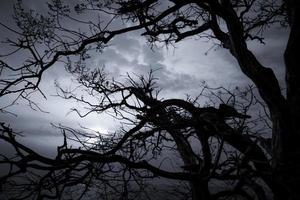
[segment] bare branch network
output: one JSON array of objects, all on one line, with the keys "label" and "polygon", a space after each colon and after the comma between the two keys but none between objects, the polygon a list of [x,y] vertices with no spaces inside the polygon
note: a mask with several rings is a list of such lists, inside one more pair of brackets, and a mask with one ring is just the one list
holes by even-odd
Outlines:
[{"label": "bare branch network", "polygon": [[[153,199],[157,197],[150,194],[150,181],[171,180],[175,182],[174,188],[168,190],[169,194],[186,199],[200,200],[235,198],[264,200],[269,198],[284,199],[288,195],[290,200],[300,199],[300,193],[297,188],[300,182],[300,174],[296,172],[300,162],[300,151],[297,144],[300,138],[297,126],[300,120],[298,71],[295,65],[297,58],[292,50],[294,46],[289,42],[286,54],[287,94],[283,94],[273,71],[259,62],[247,46],[248,41],[264,42],[263,34],[264,30],[276,25],[291,27],[292,33],[298,33],[296,16],[298,8],[296,1],[262,0],[173,0],[166,1],[154,0],[83,0],[77,4],[73,2],[69,5],[61,0],[52,0],[47,2],[47,12],[41,14],[33,10],[25,9],[21,0],[18,0],[14,7],[15,26],[0,22],[0,28],[14,35],[1,43],[7,48],[0,56],[0,98],[10,97],[12,106],[21,100],[26,100],[33,109],[41,109],[31,98],[32,93],[38,92],[47,97],[39,87],[48,70],[63,64],[66,70],[75,77],[85,95],[78,96],[75,91],[65,89],[57,84],[57,95],[65,99],[74,100],[85,105],[86,110],[73,109],[80,117],[106,112],[122,122],[122,129],[106,136],[59,125],[54,125],[63,135],[63,145],[57,146],[56,157],[46,157],[17,141],[19,136],[8,124],[1,123],[0,132],[0,139],[14,148],[14,156],[1,155],[0,165],[7,167],[7,173],[0,178],[2,191],[10,199],[79,199],[89,198],[110,199]],[[214,89],[203,85],[197,98],[177,99],[160,99],[155,77],[152,72],[147,76],[133,78],[129,75],[124,82],[110,78],[103,69],[89,70],[86,66],[87,61],[94,52],[101,53],[116,36],[141,29],[150,45],[171,45],[190,37],[212,40],[214,44],[227,49],[236,60],[241,70],[254,84],[262,100],[254,95],[253,86],[242,92],[238,87],[234,92],[223,88]],[[263,105],[263,112],[258,116],[251,116],[247,114],[252,105]],[[261,137],[261,132],[272,128],[272,142]],[[207,106],[199,106],[203,98],[209,100]],[[225,186],[219,190],[212,190],[215,184]],[[297,37],[291,34],[290,40],[297,41]],[[164,163],[169,159],[173,166],[169,166]],[[8,112],[5,107],[0,109],[3,113]],[[79,147],[71,146],[75,141]],[[295,179],[290,178],[293,173]]]},{"label": "bare branch network", "polygon": [[[2,123],[1,138],[12,145],[18,155],[12,158],[3,157],[2,163],[11,166],[8,175],[2,178],[8,188],[16,185],[15,176],[25,175],[40,181],[35,183],[24,183],[36,188],[22,192],[19,197],[21,199],[31,195],[37,198],[60,198],[71,186],[83,184],[85,193],[96,183],[102,185],[99,189],[105,189],[108,195],[127,192],[130,183],[134,182],[142,190],[143,180],[162,178],[188,182],[196,184],[206,185],[217,180],[224,182],[229,181],[235,184],[235,188],[228,188],[226,193],[222,192],[214,194],[215,198],[230,195],[239,195],[247,188],[254,190],[253,186],[260,187],[256,181],[261,180],[269,182],[269,161],[258,142],[264,140],[258,135],[250,134],[245,120],[251,118],[245,112],[254,101],[250,100],[252,89],[238,95],[223,89],[223,96],[227,96],[226,102],[239,107],[242,112],[238,112],[232,107],[222,103],[218,109],[213,107],[199,107],[195,105],[196,101],[191,99],[186,100],[174,99],[159,100],[153,76],[150,74],[148,78],[140,77],[138,82],[128,76],[128,86],[107,77],[103,70],[96,70],[89,73],[76,75],[84,90],[98,100],[98,104],[92,104],[81,97],[77,97],[75,93],[59,88],[58,95],[66,99],[74,99],[87,105],[87,113],[81,113],[78,109],[74,109],[82,118],[93,112],[100,113],[109,112],[117,118],[122,120],[126,126],[119,131],[107,136],[91,134],[60,125],[55,127],[62,131],[64,138],[64,144],[58,147],[56,156],[52,158],[43,156],[18,142],[16,138],[17,134]],[[162,158],[171,157],[172,154],[178,156],[182,159],[181,164],[172,170],[165,167]],[[80,148],[72,148],[69,143],[73,141],[80,143]],[[225,101],[221,93],[216,93],[215,98],[211,95],[212,102],[218,97]],[[258,191],[254,191],[240,195],[249,197]],[[203,97],[209,88],[204,88],[199,98]],[[249,104],[241,101],[243,97]],[[161,164],[155,164],[159,159]],[[260,195],[265,195],[263,191]]]}]

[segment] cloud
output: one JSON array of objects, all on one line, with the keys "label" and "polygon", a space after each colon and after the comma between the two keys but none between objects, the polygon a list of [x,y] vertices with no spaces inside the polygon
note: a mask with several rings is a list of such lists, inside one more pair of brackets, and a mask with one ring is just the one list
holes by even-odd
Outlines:
[{"label": "cloud", "polygon": [[149,65],[154,65],[163,62],[165,59],[163,54],[163,50],[160,48],[153,47],[152,49],[146,44],[145,43],[142,47],[143,59],[144,62]]},{"label": "cloud", "polygon": [[113,39],[110,45],[114,49],[119,53],[129,57],[130,58],[138,56],[139,52],[140,54],[141,45],[138,39],[136,39],[136,35],[131,33],[125,33],[127,34],[120,35]]},{"label": "cloud", "polygon": [[[211,49],[213,43],[199,40],[188,39],[180,42],[175,47],[161,48],[154,47],[151,49],[144,38],[140,36],[142,30],[120,35],[113,39],[104,50],[103,53],[95,52],[91,53],[92,59],[87,61],[87,66],[91,68],[106,66],[106,70],[116,78],[120,78],[126,74],[147,75],[151,69],[158,69],[154,75],[158,79],[157,84],[162,90],[161,95],[165,98],[181,98],[188,94],[197,95],[201,81],[205,81],[212,87],[219,86],[230,87],[251,84],[251,82],[241,71],[236,61],[228,50],[220,48]],[[47,101],[38,96],[34,98],[51,114],[43,114],[38,112],[34,112],[22,104],[13,108],[13,111],[17,112],[18,117],[14,118],[1,115],[0,120],[8,122],[20,130],[26,130],[33,135],[38,134],[49,133],[50,122],[66,124],[74,127],[78,127],[78,122],[87,127],[91,127],[97,130],[112,130],[114,127],[114,122],[105,116],[101,117],[94,115],[84,119],[79,118],[74,114],[66,115],[71,107],[79,105],[73,102],[66,101],[50,96],[51,94],[55,94],[54,82],[55,78],[65,86],[71,85],[70,79],[72,78],[70,74],[66,73],[63,65],[57,65],[44,73],[41,85],[42,89],[48,97]],[[283,84],[284,77],[283,55],[283,50],[286,43],[287,31],[282,29],[271,29],[266,34],[266,45],[257,45],[257,43],[249,43],[249,45],[258,58],[264,65],[272,67]],[[7,19],[7,13],[0,12],[2,19]],[[3,4],[6,6],[1,6],[2,11],[7,9],[8,4]],[[113,28],[118,28],[118,24],[113,24]],[[74,28],[72,23],[67,26]],[[44,8],[37,5],[40,10]],[[29,1],[33,4],[33,0]],[[206,54],[209,49],[211,50]]]}]

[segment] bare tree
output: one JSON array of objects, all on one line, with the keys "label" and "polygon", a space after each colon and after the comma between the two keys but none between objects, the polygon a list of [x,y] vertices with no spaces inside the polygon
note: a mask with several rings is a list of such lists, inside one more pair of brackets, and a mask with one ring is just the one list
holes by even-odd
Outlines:
[{"label": "bare tree", "polygon": [[[298,170],[299,159],[299,132],[297,127],[299,119],[299,91],[297,62],[298,26],[297,18],[299,6],[297,2],[292,0],[283,2],[274,0],[263,1],[257,0],[213,0],[183,1],[171,0],[166,3],[158,0],[96,1],[86,0],[74,7],[75,15],[71,7],[58,0],[54,0],[48,3],[49,15],[43,15],[24,10],[19,1],[15,7],[15,17],[18,28],[14,29],[1,23],[1,26],[16,34],[18,40],[7,40],[7,44],[15,48],[5,58],[21,50],[27,53],[26,58],[20,67],[10,65],[6,59],[1,60],[1,89],[0,96],[15,94],[30,101],[28,95],[32,91],[37,91],[43,74],[56,63],[65,62],[69,70],[74,72],[72,59],[77,56],[80,61],[87,59],[89,51],[96,50],[100,51],[117,35],[136,30],[143,29],[143,34],[151,43],[160,42],[171,44],[193,36],[211,38],[219,45],[229,50],[232,55],[238,62],[241,69],[255,84],[270,113],[272,125],[272,166],[265,166],[265,156],[252,140],[241,134],[234,134],[232,130],[220,115],[224,106],[206,111],[215,115],[204,118],[215,120],[213,124],[221,125],[218,127],[213,126],[209,132],[214,130],[216,135],[220,134],[216,129],[231,133],[222,135],[223,139],[240,152],[246,155],[247,159],[254,163],[257,170],[268,185],[273,188],[277,199],[299,199],[300,195],[298,188],[300,177]],[[134,85],[123,87],[117,84],[117,88],[94,89],[104,95],[110,101],[108,105],[91,105],[91,112],[115,108],[116,114],[126,106],[134,111],[139,121],[161,128],[172,137],[185,166],[199,165],[200,161],[197,156],[193,156],[192,148],[182,134],[177,133],[177,129],[188,128],[187,123],[192,123],[202,111],[188,101],[172,100],[160,101],[152,96],[151,86],[151,81],[148,81],[149,86],[139,86]],[[291,34],[285,55],[286,63],[286,69],[287,95],[282,94],[278,81],[272,70],[262,65],[247,47],[247,40],[254,40],[263,42],[262,32],[270,26],[278,23],[291,26]],[[202,197],[208,198],[206,183],[198,180],[203,180],[202,173],[207,174],[211,166],[210,156],[203,157],[203,167],[197,180],[193,180],[194,175],[184,173],[175,174],[177,179],[188,179],[192,188],[202,188],[193,190],[195,199]],[[203,151],[210,153],[207,142],[212,133],[208,134],[199,134],[206,126],[191,125],[202,145]],[[143,162],[138,164],[136,168],[145,168],[154,173],[170,177],[174,175],[158,170],[147,163]],[[111,101],[107,95],[117,93],[122,96],[123,101],[117,102]],[[88,151],[78,150],[79,158],[93,157]],[[126,101],[133,96],[144,106],[132,105]],[[80,20],[77,16],[84,15],[87,11],[95,20]],[[135,161],[112,157],[118,161],[129,166]],[[89,80],[81,81],[82,84],[93,88],[93,77]],[[77,22],[79,26],[74,28],[66,26],[69,21]],[[14,144],[14,137],[1,136]],[[118,25],[119,21],[127,23],[123,29]],[[186,117],[181,117],[180,109],[188,113]],[[87,31],[79,31],[81,26],[85,26]],[[249,145],[255,147],[248,153]],[[265,175],[265,171],[271,172],[271,176]],[[96,77],[102,73],[94,72]],[[61,90],[63,94],[67,95],[66,91]]]},{"label": "bare tree", "polygon": [[[251,133],[245,120],[251,118],[244,112],[255,102],[251,89],[245,92],[236,94],[221,88],[227,98],[227,102],[240,108],[241,112],[228,105],[221,103],[218,109],[213,107],[197,107],[197,99],[173,99],[159,100],[154,78],[151,73],[148,78],[140,77],[138,82],[128,76],[128,84],[120,83],[107,77],[103,70],[96,70],[89,72],[80,72],[77,77],[85,92],[97,100],[97,105],[81,97],[77,97],[73,90],[69,91],[59,87],[58,95],[66,99],[73,99],[87,105],[87,111],[83,113],[75,108],[74,111],[83,117],[94,112],[98,113],[109,112],[125,124],[119,131],[107,136],[91,134],[62,126],[55,126],[64,134],[64,144],[57,148],[57,155],[53,158],[45,157],[18,142],[15,133],[8,127],[2,124],[2,132],[1,139],[6,141],[14,147],[17,156],[13,158],[3,156],[2,163],[10,165],[10,171],[6,176],[2,177],[3,185],[9,191],[20,187],[24,188],[24,192],[17,192],[15,198],[24,199],[28,197],[45,198],[63,198],[66,191],[82,186],[79,199],[83,197],[96,185],[98,190],[104,192],[106,198],[113,198],[112,194],[122,196],[126,199],[141,198],[141,191],[145,190],[146,180],[162,178],[186,182],[190,185],[192,199],[221,199],[225,197],[238,197],[248,199],[266,199],[267,193],[266,187],[273,191],[273,182],[271,178],[269,161],[262,147],[257,144],[259,136]],[[172,159],[172,155],[180,158],[174,165],[173,169],[163,163],[166,158]],[[227,186],[219,191],[211,191],[214,187],[208,184],[218,184]],[[72,148],[68,143],[73,140],[81,144],[79,148]],[[204,87],[199,97],[204,97],[208,88]],[[215,97],[225,100],[219,92]],[[247,104],[238,99],[247,100]]]}]

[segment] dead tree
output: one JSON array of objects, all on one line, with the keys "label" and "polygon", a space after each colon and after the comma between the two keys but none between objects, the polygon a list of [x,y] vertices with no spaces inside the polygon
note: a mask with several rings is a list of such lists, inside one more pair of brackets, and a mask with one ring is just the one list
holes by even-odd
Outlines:
[{"label": "dead tree", "polygon": [[[237,61],[243,73],[251,79],[258,89],[260,95],[266,104],[270,112],[272,124],[272,158],[272,169],[273,179],[282,184],[276,195],[277,199],[300,199],[298,187],[300,180],[300,176],[298,168],[300,157],[298,144],[299,138],[299,131],[297,127],[299,123],[299,87],[297,63],[297,55],[299,24],[297,20],[299,5],[295,0],[280,1],[276,0],[263,1],[259,0],[200,0],[196,1],[188,0],[184,1],[174,0],[167,1],[167,6],[164,1],[154,0],[141,1],[137,0],[111,1],[86,1],[75,6],[73,11],[71,7],[58,0],[54,0],[48,3],[49,15],[43,15],[24,10],[19,1],[15,7],[16,29],[1,22],[1,26],[10,31],[17,36],[17,40],[8,39],[6,43],[15,49],[6,54],[0,64],[1,80],[0,96],[13,94],[31,101],[28,95],[33,91],[41,91],[38,88],[43,74],[56,63],[65,61],[67,68],[73,68],[72,56],[78,56],[81,61],[89,58],[88,52],[94,50],[101,50],[116,36],[128,32],[143,29],[143,35],[148,39],[150,43],[161,42],[168,44],[179,41],[192,36],[212,38],[219,45],[227,49]],[[285,55],[286,63],[287,96],[283,95],[276,77],[271,69],[261,64],[247,46],[247,40],[256,40],[263,43],[263,29],[278,23],[291,26],[290,38]],[[8,57],[21,51],[27,52],[26,56],[20,66],[10,64]],[[93,20],[83,21],[74,17],[74,11],[81,15],[88,11],[94,19],[98,19],[97,15],[110,20],[98,21]],[[128,22],[127,27],[114,28],[117,21]],[[78,22],[78,27],[65,27],[69,20]],[[88,32],[84,32],[77,28],[83,26],[87,27]]]},{"label": "dead tree", "polygon": [[[75,108],[74,111],[82,117],[95,113],[109,112],[128,126],[117,132],[107,136],[90,134],[62,126],[56,126],[64,134],[64,144],[57,148],[57,155],[53,158],[43,156],[18,142],[16,138],[19,136],[3,123],[0,138],[14,147],[17,156],[12,158],[2,157],[1,164],[11,165],[9,173],[1,179],[4,188],[10,189],[28,186],[25,191],[19,193],[18,199],[25,199],[34,197],[38,199],[46,198],[61,198],[68,190],[85,186],[79,199],[96,186],[99,191],[106,192],[107,198],[112,198],[112,194],[121,196],[126,194],[131,200],[137,191],[136,187],[142,190],[146,180],[161,178],[185,182],[190,186],[192,199],[221,199],[227,197],[234,197],[264,200],[275,187],[277,183],[272,180],[270,162],[263,149],[257,142],[255,135],[249,133],[245,121],[251,117],[245,114],[246,109],[253,103],[253,99],[243,105],[233,93],[228,93],[228,99],[235,99],[231,103],[242,106],[240,112],[236,111],[233,107],[221,104],[219,108],[197,106],[196,100],[168,99],[160,100],[156,89],[155,80],[150,73],[149,79],[142,77],[137,81],[128,76],[128,83],[120,83],[113,79],[109,79],[102,70],[96,70],[84,74],[80,73],[75,75],[85,91],[98,101],[97,105],[81,97],[77,97],[74,91],[65,90],[60,87],[58,95],[66,99],[73,99],[88,106],[85,113]],[[163,166],[164,159],[173,155],[179,156],[180,160],[172,170]],[[215,183],[227,185],[222,191],[212,192],[213,186],[209,185]],[[81,144],[79,148],[72,148],[69,144],[71,140],[75,140]],[[22,181],[15,181],[22,176]],[[90,142],[89,138],[97,138]]]}]

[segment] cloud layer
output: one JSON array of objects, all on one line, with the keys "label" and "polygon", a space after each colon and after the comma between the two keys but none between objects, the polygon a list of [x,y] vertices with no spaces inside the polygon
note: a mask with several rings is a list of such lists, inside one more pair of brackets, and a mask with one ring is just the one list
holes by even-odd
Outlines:
[{"label": "cloud layer", "polygon": [[[188,39],[169,47],[150,47],[145,40],[140,34],[140,31],[124,34],[113,39],[107,48],[101,53],[91,53],[92,58],[88,62],[89,68],[104,67],[109,73],[118,78],[126,75],[126,73],[140,75],[147,75],[151,69],[158,69],[154,74],[158,81],[158,86],[162,89],[161,96],[165,98],[183,98],[188,94],[196,96],[199,92],[199,86],[202,81],[206,81],[211,87],[222,86],[226,87],[245,86],[252,83],[249,80],[241,71],[237,63],[227,50],[217,47],[212,49],[213,43],[199,40]],[[56,92],[54,85],[54,81],[56,80],[66,86],[71,85],[71,75],[65,72],[63,65],[57,65],[46,73],[42,82],[41,87],[47,96],[47,101],[40,96],[34,96],[35,99],[43,109],[49,112],[48,114],[37,111],[33,111],[23,102],[11,108],[11,111],[17,114],[17,117],[9,116],[1,114],[0,120],[5,121],[11,124],[19,130],[22,130],[31,134],[35,133],[43,135],[43,133],[48,134],[51,123],[61,123],[72,126],[78,126],[79,123],[84,126],[90,127],[97,130],[107,131],[114,127],[112,120],[105,116],[101,117],[93,115],[84,119],[80,118],[73,113],[68,115],[69,109],[74,106],[79,106],[74,102],[68,102],[53,96]],[[283,50],[285,46],[288,33],[282,29],[275,28],[266,32],[266,45],[257,45],[257,43],[248,43],[251,49],[262,63],[274,69],[276,74],[284,87],[284,77]],[[2,19],[9,16],[9,12],[3,12],[9,8],[9,0],[1,6]],[[5,104],[8,100],[2,99],[1,104]]]}]

